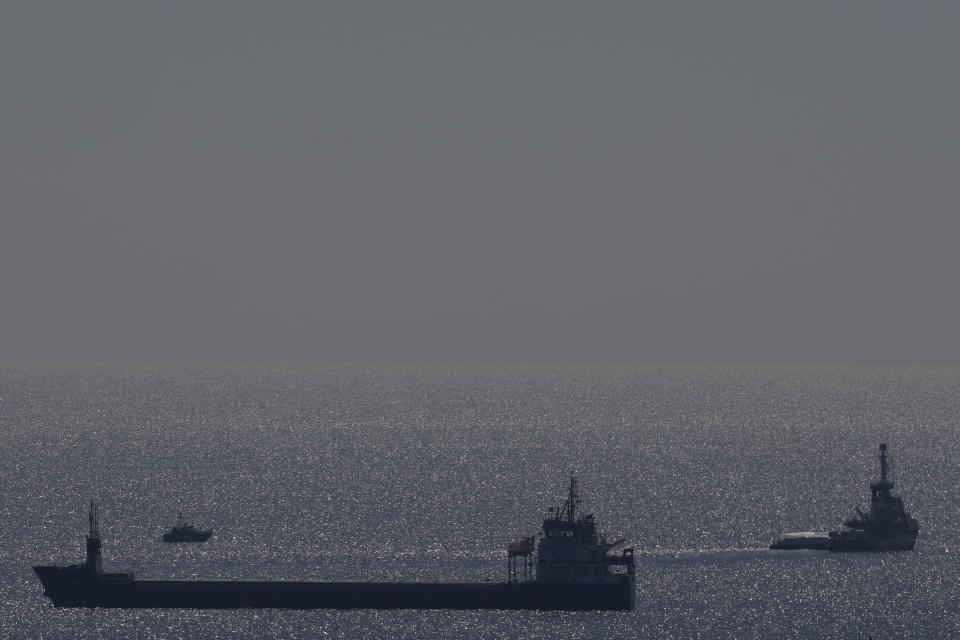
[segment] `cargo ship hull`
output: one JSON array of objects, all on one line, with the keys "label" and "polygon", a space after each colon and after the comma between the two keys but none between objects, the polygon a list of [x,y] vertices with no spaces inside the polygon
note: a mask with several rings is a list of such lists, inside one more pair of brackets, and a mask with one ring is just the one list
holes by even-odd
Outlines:
[{"label": "cargo ship hull", "polygon": [[61,607],[234,609],[239,608],[330,609],[478,609],[529,610],[630,610],[633,604],[633,584],[625,575],[622,580],[605,583],[547,583],[543,582],[485,583],[313,582],[226,580],[153,580],[135,579],[129,574],[103,573],[96,577],[85,575],[73,568],[40,566],[34,568],[53,604]]},{"label": "cargo ship hull", "polygon": [[249,608],[316,609],[490,609],[517,610],[616,611],[632,610],[635,602],[635,566],[632,547],[615,552],[624,539],[609,543],[604,536],[598,535],[592,514],[576,518],[576,479],[571,475],[567,500],[562,510],[551,509],[539,539],[531,535],[507,545],[508,580],[497,583],[265,581],[257,580],[218,580],[136,579],[133,573],[104,571],[96,503],[91,499],[85,561],[71,566],[33,566],[44,587],[44,594],[58,607],[230,609]]}]

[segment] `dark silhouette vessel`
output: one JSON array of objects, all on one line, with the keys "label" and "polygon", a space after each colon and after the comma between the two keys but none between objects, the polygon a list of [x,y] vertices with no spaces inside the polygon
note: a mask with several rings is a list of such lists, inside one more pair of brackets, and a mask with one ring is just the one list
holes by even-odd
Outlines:
[{"label": "dark silhouette vessel", "polygon": [[919,530],[919,522],[905,510],[902,498],[892,493],[894,485],[891,479],[886,451],[888,445],[880,443],[880,477],[878,481],[871,483],[871,507],[869,513],[864,513],[857,509],[857,515],[846,520],[842,529],[825,533],[813,532],[786,534],[771,544],[770,549],[824,549],[835,552],[860,551],[904,551],[913,549]]},{"label": "dark silhouette vessel", "polygon": [[182,512],[178,512],[178,519],[176,524],[162,536],[164,542],[169,543],[198,543],[207,541],[213,533],[213,529],[200,529],[191,524],[185,523]]},{"label": "dark silhouette vessel", "polygon": [[598,533],[592,514],[577,518],[576,480],[571,475],[567,501],[543,521],[541,536],[528,536],[507,546],[508,581],[499,583],[377,582],[313,582],[291,581],[137,579],[132,573],[103,572],[96,503],[91,502],[85,562],[70,566],[34,566],[34,570],[44,586],[44,593],[57,607],[186,608],[397,609],[521,609],[544,610],[631,610],[635,603],[635,577],[633,549],[616,550],[624,540],[609,543]]}]

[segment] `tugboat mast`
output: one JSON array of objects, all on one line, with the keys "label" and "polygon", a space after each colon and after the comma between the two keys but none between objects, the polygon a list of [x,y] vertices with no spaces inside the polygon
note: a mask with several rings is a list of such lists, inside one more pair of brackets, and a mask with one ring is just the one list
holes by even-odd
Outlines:
[{"label": "tugboat mast", "polygon": [[887,446],[885,443],[881,443],[879,449],[880,447],[880,457],[879,455],[881,466],[881,484],[890,484],[892,487],[892,483],[888,482],[887,476],[888,470],[888,465],[886,453]]},{"label": "tugboat mast", "polygon": [[888,478],[889,467],[886,453],[887,445],[883,443],[879,444],[880,452],[880,481],[871,484],[871,488],[874,502],[879,498],[885,501],[890,499],[890,491],[893,487],[893,483]]},{"label": "tugboat mast", "polygon": [[99,534],[98,511],[98,506],[96,502],[91,499],[89,505],[88,519],[89,521],[89,534],[86,541],[86,560],[83,566],[88,571],[98,576],[102,570],[102,565],[101,542]]}]

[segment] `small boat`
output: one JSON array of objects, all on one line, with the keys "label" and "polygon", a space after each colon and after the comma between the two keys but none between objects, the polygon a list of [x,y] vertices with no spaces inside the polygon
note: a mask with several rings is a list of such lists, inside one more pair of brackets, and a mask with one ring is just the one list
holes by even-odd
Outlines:
[{"label": "small boat", "polygon": [[177,524],[171,528],[171,530],[163,534],[163,541],[168,543],[191,542],[206,542],[211,536],[214,530],[210,529],[199,529],[191,524],[185,523],[182,512],[178,512],[178,517]]}]

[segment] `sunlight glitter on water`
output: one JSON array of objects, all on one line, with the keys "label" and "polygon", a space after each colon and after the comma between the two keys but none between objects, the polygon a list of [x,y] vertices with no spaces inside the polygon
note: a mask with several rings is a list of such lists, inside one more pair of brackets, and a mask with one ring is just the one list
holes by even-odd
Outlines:
[{"label": "sunlight glitter on water", "polygon": [[[314,637],[320,634],[359,637],[799,637],[926,637],[950,635],[960,628],[953,601],[960,569],[960,536],[953,525],[959,511],[952,497],[960,476],[955,426],[960,410],[960,370],[946,367],[438,366],[362,366],[10,365],[0,368],[0,476],[3,482],[0,564],[3,629],[23,629],[23,637],[186,637],[195,632],[211,637]],[[623,614],[551,614],[484,612],[92,611],[51,609],[29,567],[39,562],[75,562],[82,552],[85,502],[90,496],[101,499],[106,566],[147,576],[253,577],[366,580],[502,580],[505,543],[536,532],[547,507],[558,504],[571,469],[580,477],[584,505],[612,540],[623,536],[637,548],[638,610]],[[834,528],[867,500],[879,441],[888,442],[897,465],[897,489],[922,526],[915,552],[884,555],[769,552],[765,547],[782,531]],[[158,537],[180,507],[216,530],[212,541],[188,550],[165,547]]]}]

